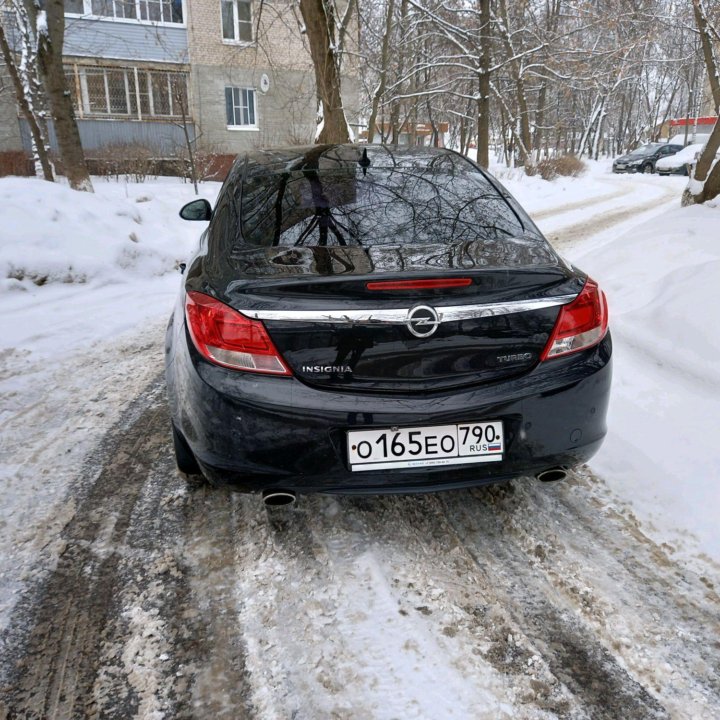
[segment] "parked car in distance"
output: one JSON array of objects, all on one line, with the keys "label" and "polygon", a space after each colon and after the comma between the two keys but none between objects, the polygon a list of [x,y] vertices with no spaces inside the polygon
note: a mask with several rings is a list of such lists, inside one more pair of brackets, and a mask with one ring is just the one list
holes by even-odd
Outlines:
[{"label": "parked car in distance", "polygon": [[687,147],[688,145],[695,144],[705,145],[708,141],[711,133],[711,128],[710,130],[699,132],[689,132],[686,137],[685,133],[679,133],[670,137],[667,141],[668,144],[680,145],[683,147]]},{"label": "parked car in distance", "polygon": [[402,493],[466,487],[531,474],[542,480],[562,480],[569,468],[588,461],[604,441],[611,376],[611,345],[606,298],[594,280],[559,257],[518,203],[490,174],[457,152],[437,148],[340,145],[318,145],[251,152],[236,159],[212,211],[206,200],[194,200],[180,211],[185,220],[210,220],[195,256],[188,263],[166,337],[166,379],[178,469],[242,491],[262,490],[267,504],[291,503],[300,492]]},{"label": "parked car in distance", "polygon": [[656,172],[660,175],[669,175],[673,174],[682,175],[688,175],[688,167],[694,163],[704,147],[703,142],[689,145],[673,155],[660,158],[656,163]]},{"label": "parked car in distance", "polygon": [[614,173],[653,173],[655,170],[655,164],[660,159],[674,154],[683,149],[683,146],[678,144],[654,143],[649,143],[627,154],[615,159],[612,167]]}]

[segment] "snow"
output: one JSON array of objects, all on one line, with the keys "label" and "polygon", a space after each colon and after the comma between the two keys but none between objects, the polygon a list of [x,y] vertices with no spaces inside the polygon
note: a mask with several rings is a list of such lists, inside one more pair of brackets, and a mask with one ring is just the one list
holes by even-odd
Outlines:
[{"label": "snow", "polygon": [[674,169],[694,162],[704,146],[704,143],[694,143],[687,146],[677,153],[673,155],[659,159],[656,163],[656,169]]},{"label": "snow", "polygon": [[[688,133],[688,144],[700,144],[702,145],[706,143],[710,136],[711,132],[710,130],[697,132],[694,127],[691,127]],[[672,144],[685,145],[686,139],[685,132],[681,132],[673,136],[668,139],[668,144]]]},{"label": "snow", "polygon": [[720,425],[720,315],[715,311],[720,305],[720,247],[718,243],[720,207],[718,202],[685,208],[676,207],[620,237],[614,238],[586,254],[579,248],[569,258],[598,280],[608,295],[614,344],[614,384],[608,424],[610,432],[601,451],[591,465],[623,497],[631,501],[636,513],[654,526],[654,536],[670,540],[687,550],[697,549],[718,561],[720,557],[720,536],[717,513],[720,506],[720,446],[717,441],[717,429]]},{"label": "snow", "polygon": [[45,10],[41,10],[37,14],[36,25],[37,35],[48,35],[47,15]]},{"label": "snow", "polygon": [[[720,425],[720,374],[715,367],[720,351],[720,323],[711,309],[718,306],[717,274],[720,264],[717,236],[720,210],[709,206],[677,208],[681,179],[613,176],[608,173],[608,162],[589,163],[590,170],[583,178],[559,178],[551,182],[508,170],[501,179],[533,216],[549,237],[591,212],[598,213],[666,192],[670,181],[674,199],[667,212],[618,237],[617,229],[599,234],[568,253],[570,259],[599,280],[609,295],[615,344],[615,381],[607,441],[593,465],[621,497],[631,500],[639,516],[675,538],[693,533],[702,552],[720,560],[720,542],[712,513],[720,498],[714,482],[720,469],[720,456],[711,429]],[[190,255],[204,224],[184,222],[176,215],[180,206],[194,197],[191,186],[169,178],[142,183],[95,181],[96,195],[74,192],[65,186],[31,179],[7,178],[0,181],[0,197],[5,211],[0,252],[3,370],[9,375],[25,366],[52,358],[55,363],[74,352],[91,350],[168,315],[180,280],[176,267]],[[202,184],[202,194],[212,202],[220,185]],[[626,190],[635,183],[634,195]]]},{"label": "snow", "polygon": [[[191,186],[166,178],[141,184],[96,180],[94,196],[37,180],[1,178],[0,195],[5,211],[0,236],[0,418],[3,429],[0,479],[5,490],[0,518],[0,630],[4,626],[24,584],[63,552],[62,530],[76,512],[73,479],[126,408],[156,378],[160,367],[162,334],[181,280],[176,267],[191,254],[205,224],[180,221],[176,211],[194,196]],[[495,583],[507,583],[503,595],[530,613],[545,580],[520,593],[505,570],[514,565],[525,573],[538,552],[552,560],[537,538],[567,538],[568,548],[580,540],[568,530],[577,519],[547,488],[530,485],[516,494],[529,509],[498,519],[498,538],[520,532],[525,544],[503,557],[478,534],[479,565],[470,562],[446,528],[434,536],[424,500],[407,501],[412,513],[396,528],[394,514],[367,515],[368,529],[359,525],[352,501],[318,498],[308,502],[314,527],[309,556],[292,544],[280,551],[251,512],[226,532],[239,533],[241,545],[232,552],[252,562],[241,574],[219,558],[212,571],[236,586],[249,673],[256,679],[251,698],[264,717],[290,717],[302,699],[313,698],[316,717],[524,717],[517,688],[455,637],[476,637],[462,609],[469,601],[459,580],[477,572],[473,603]],[[698,567],[720,558],[716,513],[720,503],[720,450],[714,434],[720,425],[720,322],[718,304],[720,203],[680,208],[684,179],[611,175],[608,162],[598,162],[582,178],[560,178],[549,182],[511,170],[500,177],[553,241],[561,244],[567,257],[597,279],[608,294],[614,347],[614,383],[607,440],[590,467],[602,480],[573,486],[567,496],[603,519],[623,514],[628,504],[644,532]],[[658,649],[646,651],[647,638],[638,632],[647,609],[633,604],[638,595],[614,584],[614,566],[601,552],[603,537],[578,546],[571,569],[559,554],[558,571],[608,641],[618,637],[634,673],[660,667],[671,678],[670,638],[660,637]],[[122,597],[130,638],[120,658],[147,717],[161,717],[165,692],[155,659],[169,658],[171,640],[154,607],[163,589],[159,581],[138,597]],[[549,685],[551,675],[534,644],[512,638],[497,638],[527,665],[528,681]],[[501,509],[489,503],[484,523],[463,517],[454,494],[437,499],[462,534],[486,532]],[[514,628],[504,604],[487,601],[490,626]],[[214,557],[217,538],[201,533],[208,550],[204,565]],[[616,540],[626,553],[634,553],[637,543],[631,536]],[[203,184],[200,192],[213,203],[219,184]],[[206,504],[240,503],[209,495]],[[409,552],[396,557],[399,537]],[[675,630],[657,623],[658,635]],[[486,587],[485,572],[497,575]],[[681,637],[672,648],[688,645]],[[602,225],[613,214],[615,225]]]},{"label": "snow", "polygon": [[[131,399],[147,385],[156,369],[154,358],[138,357],[136,346],[152,347],[167,321],[180,284],[178,263],[188,258],[205,223],[181,221],[177,213],[181,206],[195,197],[192,186],[167,177],[139,184],[95,179],[96,194],[72,191],[66,186],[34,179],[0,178],[0,199],[5,210],[0,235],[0,422],[3,426],[0,477],[5,492],[0,519],[0,629],[12,606],[13,593],[42,548],[54,548],[59,530],[73,513],[73,497],[64,497],[81,463]],[[213,203],[220,183],[204,183],[200,192]]]},{"label": "snow", "polygon": [[[180,206],[194,197],[191,186],[177,182],[158,181],[141,184],[106,182],[96,179],[97,194],[75,192],[62,183],[46,183],[39,187],[35,178],[5,178],[0,185],[0,201],[3,207],[2,243],[0,247],[0,288],[8,290],[29,289],[33,284],[122,282],[160,276],[177,269],[178,262],[186,257],[197,236],[197,227],[179,218],[177,212]],[[217,182],[203,185],[203,190],[212,199],[217,191]]]},{"label": "snow", "polygon": [[317,125],[315,134],[314,139],[317,143],[323,131],[324,127],[324,108],[322,100],[318,100],[318,104],[316,121]]}]

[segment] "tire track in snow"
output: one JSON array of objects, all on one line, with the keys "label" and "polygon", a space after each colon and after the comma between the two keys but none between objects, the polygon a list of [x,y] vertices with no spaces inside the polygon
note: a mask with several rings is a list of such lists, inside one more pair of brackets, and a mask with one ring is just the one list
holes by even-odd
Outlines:
[{"label": "tire track in snow", "polygon": [[[531,213],[531,216],[534,221],[538,221],[564,214],[576,210],[589,208],[594,206],[626,195],[629,184],[626,184],[619,190],[590,198],[549,208],[538,212]],[[610,180],[602,181],[615,185],[616,183]]]},{"label": "tire track in snow", "polygon": [[[63,549],[53,570],[26,591],[0,641],[0,716],[53,718],[201,718],[218,700],[212,693],[218,687],[203,674],[214,666],[213,652],[224,643],[232,648],[223,653],[220,684],[225,688],[216,717],[241,718],[252,716],[247,707],[242,644],[234,630],[234,608],[229,618],[224,595],[216,581],[213,594],[206,593],[214,562],[207,563],[193,575],[201,585],[200,592],[188,582],[187,555],[183,536],[186,527],[197,528],[199,519],[207,519],[192,493],[177,482],[169,442],[169,427],[162,383],[159,376],[130,406],[86,466],[75,490],[77,510],[62,532]],[[230,534],[216,534],[214,552],[232,554],[235,521]],[[221,493],[214,493],[209,505],[219,504]]]},{"label": "tire track in snow", "polygon": [[555,250],[562,252],[569,250],[581,241],[605,231],[650,211],[655,210],[672,198],[679,197],[677,190],[670,188],[662,188],[650,183],[640,183],[645,187],[659,188],[660,193],[656,198],[638,204],[626,205],[616,210],[600,212],[592,215],[586,219],[579,222],[557,228],[544,233]]},{"label": "tire track in snow", "polygon": [[[483,568],[499,566],[512,569],[504,582],[525,617],[535,618],[535,625],[555,626],[554,637],[563,637],[556,618],[571,619],[574,634],[592,638],[581,643],[584,652],[598,655],[607,669],[607,655],[613,655],[613,663],[633,678],[626,689],[642,689],[635,699],[643,704],[626,716],[645,717],[709,717],[720,704],[720,644],[716,639],[720,630],[720,602],[709,578],[695,576],[671,560],[665,551],[642,534],[633,518],[619,512],[605,494],[600,481],[581,478],[567,485],[550,488],[530,484],[492,488],[493,504],[479,503],[477,513],[469,510],[473,503],[446,496],[447,516],[466,546],[475,555]],[[612,692],[612,682],[590,683],[598,692],[592,717],[619,717],[634,705],[631,697],[621,701],[625,692]],[[491,547],[495,563],[489,566],[486,547]],[[550,611],[541,607],[550,602]]]},{"label": "tire track in snow", "polygon": [[[363,503],[362,499],[318,497],[303,498],[303,507],[286,513],[286,529],[273,531],[256,508],[248,507],[246,540],[256,546],[251,568],[244,568],[238,591],[246,600],[241,623],[248,634],[248,666],[255,705],[263,718],[416,718],[439,717],[489,720],[532,717],[514,709],[505,692],[503,678],[480,658],[447,650],[453,642],[426,621],[421,611],[403,605],[393,567],[388,571],[378,554],[373,528],[364,529],[361,517],[353,508]],[[400,567],[417,553],[404,540],[396,549]],[[368,501],[370,507],[387,501]]]},{"label": "tire track in snow", "polygon": [[256,497],[230,495],[197,483],[184,484],[175,476],[160,382],[156,380],[131,406],[86,467],[76,490],[78,510],[63,531],[65,550],[48,577],[26,593],[1,644],[2,698],[7,716],[74,717],[262,718],[451,717],[479,719],[709,717],[720,703],[716,646],[706,636],[717,632],[717,598],[712,581],[684,571],[611,505],[600,481],[583,480],[547,487],[523,479],[506,486],[415,497],[303,497],[299,508],[269,520]]},{"label": "tire track in snow", "polygon": [[[445,511],[445,501],[450,497],[470,513],[473,498],[461,491],[421,499],[409,498],[394,506],[389,521],[373,524],[369,536],[380,537],[379,545],[389,547],[401,537],[413,537],[418,546],[416,575],[411,576],[397,564],[398,557],[386,557],[390,573],[406,575],[404,584],[420,591],[416,601],[426,614],[440,617],[434,632],[452,638],[459,656],[470,657],[477,654],[497,671],[508,675],[509,693],[516,708],[522,707],[528,713],[548,712],[563,717],[616,718],[618,707],[625,708],[633,718],[654,718],[667,716],[644,689],[635,683],[572,613],[559,612],[547,593],[534,594],[523,587],[524,577],[507,563],[505,552],[510,544],[503,535],[489,537],[481,518],[473,514],[471,526],[480,528],[477,544],[457,533],[453,516]],[[482,489],[477,491],[485,506],[494,489]],[[517,548],[509,547],[508,557],[515,557]],[[521,602],[526,595],[534,610]],[[607,696],[614,698],[615,706],[608,702]],[[462,577],[465,581],[459,585],[456,577]]]}]

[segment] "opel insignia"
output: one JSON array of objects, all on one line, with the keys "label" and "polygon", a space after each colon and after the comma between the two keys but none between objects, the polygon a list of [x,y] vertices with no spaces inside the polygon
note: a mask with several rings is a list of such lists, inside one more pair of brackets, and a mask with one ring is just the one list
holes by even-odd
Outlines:
[{"label": "opel insignia", "polygon": [[604,437],[611,376],[611,346],[606,299],[596,282],[558,256],[516,201],[489,173],[456,152],[440,149],[341,145],[257,151],[237,158],[212,209],[206,200],[194,200],[180,211],[184,219],[210,221],[188,266],[166,337],[166,374],[177,464],[184,473],[201,473],[211,482],[287,500],[302,492],[378,493],[426,491],[470,486],[526,475],[555,480],[596,453]]}]

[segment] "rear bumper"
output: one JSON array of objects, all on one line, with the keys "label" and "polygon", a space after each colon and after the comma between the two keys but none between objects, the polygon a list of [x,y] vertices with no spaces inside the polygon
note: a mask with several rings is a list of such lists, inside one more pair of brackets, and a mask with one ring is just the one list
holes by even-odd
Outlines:
[{"label": "rear bumper", "polygon": [[[245,491],[280,488],[302,492],[368,493],[411,492],[472,486],[529,474],[556,466],[573,466],[587,461],[598,449],[606,432],[606,415],[611,379],[611,342],[609,334],[600,345],[577,355],[542,363],[524,377],[472,388],[414,395],[364,395],[315,389],[292,377],[273,377],[241,373],[215,366],[202,359],[187,341],[184,330],[176,335],[174,351],[168,354],[167,379],[173,422],[185,437],[207,477],[214,483],[230,485]],[[352,473],[347,464],[346,431],[354,429],[448,424],[484,420],[503,420],[507,452],[502,462]]]}]

